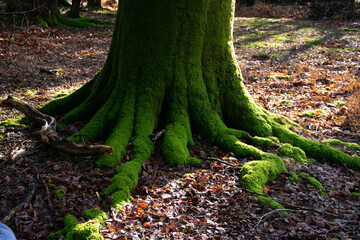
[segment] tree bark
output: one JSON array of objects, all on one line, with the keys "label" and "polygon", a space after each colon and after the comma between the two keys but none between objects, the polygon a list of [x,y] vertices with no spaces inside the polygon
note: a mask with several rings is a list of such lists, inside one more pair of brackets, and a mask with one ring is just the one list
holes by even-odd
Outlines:
[{"label": "tree bark", "polygon": [[7,7],[6,9],[7,13],[22,12],[24,13],[18,15],[17,21],[22,20],[26,20],[30,24],[37,23],[39,19],[45,20],[50,22],[55,19],[59,12],[57,6],[58,0],[24,0],[22,1],[7,1]]},{"label": "tree bark", "polygon": [[[346,163],[349,167],[360,168],[360,158],[350,156],[325,144],[309,140],[289,130],[297,125],[284,118],[273,115],[253,102],[243,83],[241,72],[236,62],[232,40],[232,26],[235,1],[229,0],[195,0],[140,1],[124,0],[119,2],[116,24],[108,56],[102,69],[87,83],[81,88],[67,97],[55,100],[45,105],[41,111],[51,115],[65,114],[62,120],[65,124],[77,121],[90,121],[79,133],[70,138],[75,141],[105,139],[105,144],[114,147],[112,155],[100,157],[97,163],[100,167],[114,167],[121,162],[130,141],[134,154],[132,160],[121,165],[110,186],[104,192],[113,195],[112,205],[118,208],[130,197],[130,192],[136,184],[142,163],[148,159],[154,150],[154,145],[150,137],[156,128],[165,129],[161,149],[162,156],[173,165],[187,164],[200,165],[200,160],[190,156],[188,148],[194,145],[192,132],[199,133],[210,142],[241,157],[249,157],[256,160],[246,163],[241,170],[241,179],[250,190],[261,193],[266,182],[275,178],[286,169],[281,158],[275,154],[264,152],[257,148],[258,145],[278,146],[274,142],[288,143],[286,146],[289,151],[283,150],[284,154],[298,153],[302,161],[306,158],[305,153],[316,158],[325,158],[336,163]],[[263,197],[259,196],[261,200],[279,208],[283,206]]]},{"label": "tree bark", "polygon": [[80,18],[80,4],[81,0],[72,0],[72,3],[70,11],[68,15],[71,18]]},{"label": "tree bark", "polygon": [[98,9],[102,7],[101,4],[101,0],[88,0],[87,3],[87,8],[91,8]]}]

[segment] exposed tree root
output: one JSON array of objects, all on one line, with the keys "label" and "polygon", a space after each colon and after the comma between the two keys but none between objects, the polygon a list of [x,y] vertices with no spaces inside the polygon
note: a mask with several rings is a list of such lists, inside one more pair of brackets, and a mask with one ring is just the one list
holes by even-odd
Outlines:
[{"label": "exposed tree root", "polygon": [[30,120],[41,127],[39,131],[32,133],[39,137],[43,143],[45,143],[63,153],[75,156],[91,156],[96,155],[111,154],[113,147],[104,145],[100,145],[88,146],[80,144],[76,144],[73,142],[62,138],[57,135],[56,130],[56,120],[52,117],[42,113],[35,109],[29,105],[18,100],[16,100],[9,96],[7,99],[0,101],[0,107],[9,107],[14,108],[20,111],[26,115]]},{"label": "exposed tree root", "polygon": [[[92,80],[74,93],[66,97],[52,101],[41,108],[42,112],[53,115],[65,114],[61,121],[65,124],[77,121],[89,121],[78,134],[74,134],[70,139],[80,143],[82,137],[87,140],[107,139],[106,143],[114,148],[113,155],[100,157],[96,165],[103,167],[119,167],[109,186],[105,190],[105,194],[112,195],[112,206],[117,210],[131,198],[131,192],[137,184],[142,165],[154,152],[154,144],[151,140],[151,135],[158,126],[165,130],[161,145],[162,156],[172,165],[190,164],[199,166],[200,160],[190,156],[188,148],[194,145],[192,133],[198,133],[211,144],[215,144],[224,150],[253,160],[244,164],[240,171],[240,179],[249,190],[261,194],[266,183],[277,178],[281,172],[287,172],[282,158],[276,154],[260,150],[259,145],[278,149],[279,155],[284,155],[305,163],[308,155],[315,158],[324,158],[332,162],[344,164],[360,170],[360,157],[348,155],[326,144],[310,140],[300,136],[289,130],[296,125],[284,118],[274,116],[253,102],[242,81],[241,72],[235,61],[231,32],[232,28],[232,17],[231,13],[234,1],[204,1],[182,0],[178,1],[153,2],[144,8],[143,3],[135,1],[122,1],[119,7],[114,33],[108,56],[103,68]],[[62,233],[80,234],[84,232],[73,216],[65,218],[65,228]],[[281,204],[270,198],[259,194],[258,199],[274,208],[284,208]],[[128,147],[133,149],[134,154],[130,161],[121,164]],[[84,230],[95,226],[84,223]],[[72,235],[65,236],[69,238],[76,238]]]}]

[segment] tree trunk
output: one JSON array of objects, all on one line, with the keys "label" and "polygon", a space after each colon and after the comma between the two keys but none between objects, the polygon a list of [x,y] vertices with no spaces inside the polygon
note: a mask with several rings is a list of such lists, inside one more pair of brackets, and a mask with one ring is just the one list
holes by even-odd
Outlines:
[{"label": "tree trunk", "polygon": [[48,22],[52,22],[56,18],[59,13],[57,6],[58,0],[24,0],[22,1],[7,1],[7,12],[16,14],[17,16],[16,20],[19,21],[26,20],[29,24],[44,20]]},{"label": "tree trunk", "polygon": [[72,0],[72,3],[70,11],[68,15],[71,18],[80,18],[80,4],[81,0]]},{"label": "tree trunk", "polygon": [[98,9],[102,7],[101,4],[101,0],[88,0],[87,3],[87,8]]},{"label": "tree trunk", "polygon": [[[104,192],[113,195],[112,204],[118,209],[129,197],[131,191],[136,184],[143,162],[149,158],[155,148],[150,135],[157,129],[165,129],[161,149],[162,156],[173,165],[188,164],[199,165],[200,161],[189,154],[188,147],[193,146],[192,132],[199,133],[210,142],[241,157],[249,157],[257,160],[246,163],[241,170],[241,178],[250,190],[261,193],[265,183],[277,177],[280,172],[286,171],[283,161],[279,156],[259,150],[257,145],[280,146],[274,142],[288,143],[281,152],[286,155],[300,156],[302,160],[306,159],[304,151],[315,158],[324,158],[334,162],[344,163],[351,167],[360,168],[360,158],[347,155],[324,144],[301,137],[289,130],[297,125],[284,118],[274,116],[253,102],[243,83],[240,70],[236,62],[232,40],[232,29],[233,13],[235,1],[229,0],[195,0],[140,1],[124,0],[119,2],[117,18],[109,53],[103,68],[87,83],[81,88],[67,97],[55,100],[45,105],[41,110],[48,114],[67,114],[61,119],[65,124],[77,121],[89,121],[79,134],[72,135],[71,139],[76,141],[106,139],[105,144],[114,147],[113,154],[109,156],[101,156],[97,162],[98,166],[114,167],[121,162],[130,141],[134,154],[132,160],[120,166],[110,186]],[[259,198],[275,207],[282,206],[260,196]]]}]

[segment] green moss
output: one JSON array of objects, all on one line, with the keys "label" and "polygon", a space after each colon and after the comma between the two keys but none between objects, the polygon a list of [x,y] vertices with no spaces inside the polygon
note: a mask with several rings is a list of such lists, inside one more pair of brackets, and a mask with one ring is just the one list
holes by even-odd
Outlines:
[{"label": "green moss", "polygon": [[[263,196],[258,195],[257,198],[268,207],[272,208],[273,209],[284,209],[284,208],[281,204],[274,200],[270,198]],[[284,211],[281,212],[284,216],[289,217],[290,217],[290,214],[288,212]]]},{"label": "green moss", "polygon": [[346,103],[347,102],[341,101],[335,101],[334,104],[339,107],[344,106]]},{"label": "green moss", "polygon": [[251,139],[251,144],[255,146],[260,146],[264,145],[270,147],[272,147],[274,144],[272,140],[268,138],[258,137],[256,136]]},{"label": "green moss", "polygon": [[[263,188],[265,184],[269,181],[276,179],[280,173],[286,171],[285,167],[282,160],[277,156],[273,154],[268,153],[264,153],[262,156],[263,160],[258,160],[249,162],[245,164],[240,171],[240,178],[244,183],[247,188],[252,191],[259,193],[263,193]],[[258,199],[266,204],[271,206],[273,208],[284,208],[282,205],[271,199],[262,196],[258,196]],[[283,214],[288,215],[287,212]]]},{"label": "green moss", "polygon": [[273,140],[272,141],[278,144],[280,144],[280,142],[278,138],[273,136],[270,136],[266,138]]},{"label": "green moss", "polygon": [[197,166],[202,165],[199,159],[189,157],[189,152],[187,148],[188,143],[188,139],[186,135],[186,130],[183,126],[175,124],[177,125],[168,125],[165,132],[164,137],[163,143],[161,146],[161,151],[164,157],[169,161],[171,165],[175,166],[189,164]]},{"label": "green moss", "polygon": [[60,238],[61,235],[65,236],[65,239],[70,240],[100,240],[104,239],[100,233],[99,232],[99,225],[95,223],[88,223],[90,222],[78,224],[80,223],[78,223],[76,218],[72,215],[65,215],[64,220],[65,227],[64,229],[57,232],[49,235],[48,237],[51,239],[56,239]]},{"label": "green moss", "polygon": [[112,178],[111,183],[105,190],[105,194],[114,196],[111,202],[113,206],[117,209],[121,208],[123,204],[131,199],[131,192],[136,186],[138,182],[138,176],[141,171],[141,163],[133,160],[120,166],[117,170],[117,174]]},{"label": "green moss", "polygon": [[320,182],[314,178],[308,175],[307,173],[302,172],[298,174],[300,175],[299,176],[305,179],[313,186],[319,189],[324,190],[324,188]]},{"label": "green moss", "polygon": [[0,126],[7,127],[25,127],[25,125],[23,125],[21,119],[22,121],[21,117],[20,119],[8,119],[4,121],[0,122]]},{"label": "green moss", "polygon": [[343,152],[339,149],[336,149],[326,144],[311,140],[298,135],[294,133],[280,125],[274,125],[273,130],[275,134],[282,142],[286,142],[292,145],[301,148],[308,155],[316,159],[325,159],[332,162],[337,163],[341,163],[346,164],[350,167],[356,169],[360,169],[360,157],[356,156],[351,156]]},{"label": "green moss", "polygon": [[102,210],[96,210],[92,208],[84,211],[82,213],[83,216],[93,220],[99,223],[103,226],[105,225],[103,221],[109,219],[109,216]]},{"label": "green moss", "polygon": [[319,109],[315,109],[317,110],[313,110],[303,111],[305,112],[301,113],[301,116],[303,116],[311,118],[318,115],[323,113],[323,110]]},{"label": "green moss", "polygon": [[297,174],[293,172],[291,172],[289,177],[286,183],[288,184],[290,183],[294,183],[294,182],[296,183],[301,181],[301,180]]},{"label": "green moss", "polygon": [[323,140],[322,142],[329,145],[334,146],[346,146],[347,148],[347,149],[355,151],[360,151],[360,145],[359,145],[355,143],[350,143],[341,141],[337,139],[326,139],[328,140]]},{"label": "green moss", "polygon": [[104,155],[99,157],[99,159],[96,163],[98,167],[114,167],[121,162],[126,153],[128,143],[130,139],[131,135],[133,131],[133,126],[135,107],[135,95],[125,97],[125,101],[121,110],[118,116],[116,124],[111,134],[107,139],[105,143],[107,145],[113,146],[114,150],[110,156]]},{"label": "green moss", "polygon": [[99,225],[95,223],[80,223],[82,224],[77,224],[71,231],[67,233],[65,239],[80,240],[85,240],[83,239],[90,240],[100,240],[104,239],[102,235],[99,232]]},{"label": "green moss", "polygon": [[69,19],[65,17],[62,15],[58,15],[56,19],[57,23],[56,25],[79,28],[85,27],[100,28],[114,28],[114,26],[113,25],[109,25],[97,24],[93,22],[98,22],[97,20],[88,18]]},{"label": "green moss", "polygon": [[273,38],[273,42],[278,43],[282,43],[288,40],[289,40],[289,38],[283,35],[278,35]]},{"label": "green moss", "polygon": [[62,190],[59,189],[55,191],[54,194],[58,199],[60,199],[66,195]]},{"label": "green moss", "polygon": [[297,147],[294,147],[290,144],[283,144],[278,150],[279,154],[282,155],[292,158],[298,161],[305,162],[307,162],[307,158],[305,152],[301,149]]},{"label": "green moss", "polygon": [[266,154],[266,157],[264,157],[264,160],[257,160],[246,163],[244,165],[240,171],[241,179],[244,183],[246,187],[250,190],[260,193],[262,193],[263,186],[269,181],[277,178],[280,173],[286,170],[284,166],[283,162],[280,158],[275,155],[271,154]]},{"label": "green moss", "polygon": [[38,21],[38,24],[47,29],[49,28],[49,24],[43,19],[42,18],[38,18],[37,23]]},{"label": "green moss", "polygon": [[347,28],[348,29],[344,29],[343,31],[354,32],[359,32],[360,30],[360,29],[355,28],[351,29]]},{"label": "green moss", "polygon": [[355,197],[360,197],[360,193],[358,192],[352,192],[351,195]]}]

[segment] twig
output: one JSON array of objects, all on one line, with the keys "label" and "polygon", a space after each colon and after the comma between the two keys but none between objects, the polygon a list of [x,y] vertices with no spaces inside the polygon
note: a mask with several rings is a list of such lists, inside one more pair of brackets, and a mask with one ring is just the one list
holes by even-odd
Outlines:
[{"label": "twig", "polygon": [[165,133],[165,129],[163,129],[161,130],[155,134],[153,138],[152,139],[153,143],[154,142],[159,138]]},{"label": "twig", "polygon": [[34,194],[35,194],[36,189],[36,185],[34,184],[33,184],[25,200],[26,201],[24,201],[9,211],[11,212],[1,219],[1,222],[6,223],[12,216],[13,215],[25,205],[25,203],[29,203],[32,199]]},{"label": "twig", "polygon": [[312,208],[306,207],[301,206],[297,205],[290,204],[286,202],[277,200],[266,195],[251,191],[247,189],[245,189],[245,193],[246,192],[257,195],[266,197],[271,199],[281,204],[294,209],[299,209],[303,210],[312,211],[320,214],[329,216],[333,217],[342,218],[340,215],[334,214],[324,211],[320,211]]},{"label": "twig", "polygon": [[196,156],[194,157],[210,161],[217,161],[229,166],[236,168],[236,166],[223,160],[219,158],[211,157],[200,157],[202,156],[198,157]]},{"label": "twig", "polygon": [[[42,145],[42,144],[37,147],[33,148],[31,151],[27,151],[23,149],[18,150],[14,155],[14,151],[11,152],[9,157],[4,161],[1,164],[0,162],[0,167],[6,166],[5,165],[6,163],[11,160],[16,160],[14,159],[18,158],[34,154],[38,152],[39,152],[39,148],[44,145]],[[1,142],[0,144],[1,146]]]},{"label": "twig", "polygon": [[[50,196],[50,192],[48,186],[43,178],[41,180],[45,187],[46,193],[46,197],[48,204],[48,206],[51,212],[51,216],[53,212],[53,207]],[[49,218],[52,219],[52,218],[53,217]]]},{"label": "twig", "polygon": [[18,15],[25,14],[36,11],[37,10],[45,6],[43,5],[42,5],[38,7],[27,11],[17,12],[0,12],[0,15]]},{"label": "twig", "polygon": [[13,150],[10,154],[9,159],[12,160],[16,160],[16,159],[21,157],[25,155],[26,153],[26,152],[25,148],[21,148],[18,150]]},{"label": "twig", "polygon": [[20,111],[26,115],[30,120],[36,124],[41,126],[40,130],[34,133],[34,135],[38,136],[42,142],[47,144],[61,152],[67,154],[75,156],[89,156],[107,154],[111,154],[113,147],[105,145],[91,145],[77,144],[73,142],[66,139],[60,137],[56,132],[56,122],[55,118],[45,114],[39,111],[28,104],[24,103],[9,96],[7,99],[0,101],[0,107],[9,107],[14,108]]},{"label": "twig", "polygon": [[40,174],[46,169],[51,166],[55,164],[51,163],[49,164],[40,170],[37,175],[37,179],[41,178],[40,177]]},{"label": "twig", "polygon": [[360,134],[356,133],[346,132],[336,128],[333,129],[333,130],[343,134],[345,135],[352,136],[358,138],[360,138]]},{"label": "twig", "polygon": [[261,233],[263,232],[258,230],[258,225],[263,221],[267,219],[265,218],[268,218],[271,214],[280,212],[281,211],[295,211],[291,209],[275,209],[271,211],[261,216],[261,217],[258,221],[254,226],[254,227],[257,232],[261,232]]}]

